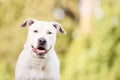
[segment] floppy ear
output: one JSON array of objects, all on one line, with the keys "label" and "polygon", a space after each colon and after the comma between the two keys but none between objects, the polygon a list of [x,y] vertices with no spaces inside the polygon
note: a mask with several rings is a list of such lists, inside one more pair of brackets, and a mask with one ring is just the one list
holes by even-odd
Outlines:
[{"label": "floppy ear", "polygon": [[36,20],[37,19],[29,18],[25,20],[21,25],[21,27],[28,27],[32,25],[33,23],[34,25],[34,23]]},{"label": "floppy ear", "polygon": [[53,27],[58,31],[61,33],[66,34],[66,31],[62,28],[61,24],[60,24],[57,22],[52,22]]}]

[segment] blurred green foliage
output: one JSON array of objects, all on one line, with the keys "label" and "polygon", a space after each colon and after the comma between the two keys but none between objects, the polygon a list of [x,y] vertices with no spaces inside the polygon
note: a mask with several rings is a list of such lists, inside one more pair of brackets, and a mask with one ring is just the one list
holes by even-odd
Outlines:
[{"label": "blurred green foliage", "polygon": [[116,0],[117,1],[109,0],[104,1],[104,0],[102,2],[102,8],[104,13],[104,17],[102,19],[98,19],[94,17],[93,16],[92,24],[93,30],[94,30],[92,35],[90,37],[80,36],[80,35],[73,41],[72,42],[68,51],[65,58],[64,59],[64,63],[63,63],[65,66],[62,75],[62,80],[120,80],[120,59],[120,10],[118,9],[120,4],[120,1]]},{"label": "blurred green foliage", "polygon": [[[120,1],[118,0],[112,1],[114,0],[102,0],[101,2],[101,6],[104,14],[103,18],[99,19],[94,16],[93,16],[92,20],[92,24],[93,34],[88,37],[85,36],[79,33],[78,22],[67,15],[65,17],[63,20],[59,21],[67,32],[67,35],[62,35],[58,34],[58,39],[55,47],[61,62],[61,80],[120,80],[120,63],[120,13],[119,4],[120,6]],[[21,28],[19,28],[20,23],[25,19],[31,17],[36,18],[40,20],[46,20],[51,21],[56,20],[53,15],[53,12],[55,8],[64,7],[65,9],[67,8],[76,16],[74,17],[79,17],[78,8],[78,0],[50,0],[48,3],[48,0],[33,0],[35,1],[29,0],[0,0],[0,37],[0,45],[1,43],[0,50],[0,80],[14,80],[14,71],[16,62],[19,54],[23,48],[24,43],[26,39],[27,33],[27,29]]]}]

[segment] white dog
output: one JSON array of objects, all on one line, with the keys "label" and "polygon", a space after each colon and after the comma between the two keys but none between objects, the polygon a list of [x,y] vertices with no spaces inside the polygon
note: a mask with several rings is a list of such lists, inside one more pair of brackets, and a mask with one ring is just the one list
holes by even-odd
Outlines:
[{"label": "white dog", "polygon": [[62,33],[66,33],[59,23],[55,22],[53,22],[39,21],[35,19],[30,18],[26,20],[25,21],[21,26],[24,27],[28,27],[29,30],[27,40],[24,46],[24,48],[19,57],[18,61],[16,65],[15,76],[16,80],[60,80],[60,79],[59,62],[55,52],[54,47],[56,39],[56,32],[58,31]]}]

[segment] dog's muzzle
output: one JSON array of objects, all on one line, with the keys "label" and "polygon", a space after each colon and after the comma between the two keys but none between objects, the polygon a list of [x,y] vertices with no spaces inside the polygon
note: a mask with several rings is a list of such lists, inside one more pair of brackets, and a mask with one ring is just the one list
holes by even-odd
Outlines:
[{"label": "dog's muzzle", "polygon": [[42,38],[40,38],[39,37],[38,42],[37,48],[32,45],[31,48],[32,46],[32,51],[38,55],[43,56],[48,53],[51,48],[51,46],[48,50],[46,47],[47,42],[46,39]]}]

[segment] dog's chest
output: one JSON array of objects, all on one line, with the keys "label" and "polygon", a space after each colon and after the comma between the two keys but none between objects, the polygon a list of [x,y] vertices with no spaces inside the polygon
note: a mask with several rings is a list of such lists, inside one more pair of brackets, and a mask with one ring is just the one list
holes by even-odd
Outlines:
[{"label": "dog's chest", "polygon": [[41,67],[37,68],[33,67],[35,68],[29,68],[28,72],[29,76],[28,78],[34,80],[40,80],[38,79],[43,80],[47,77],[44,77],[49,74],[47,72],[46,74],[45,67]]},{"label": "dog's chest", "polygon": [[31,63],[30,65],[29,63],[28,70],[29,78],[33,80],[46,80],[46,78],[50,76],[50,73],[51,69],[49,68],[50,66],[47,62],[43,61],[34,61],[34,59]]}]

